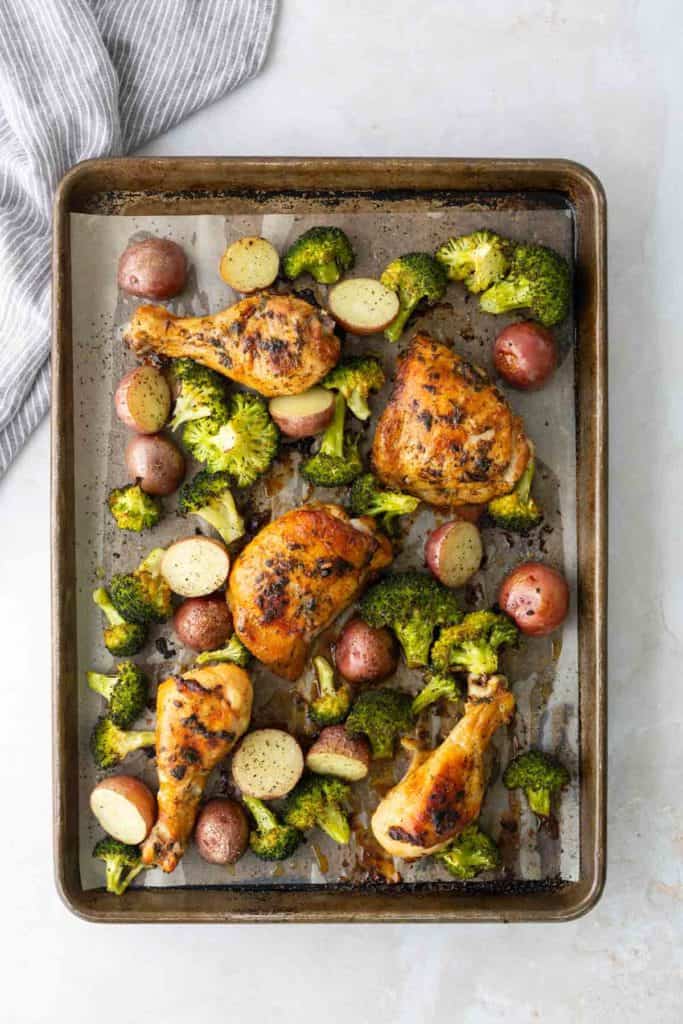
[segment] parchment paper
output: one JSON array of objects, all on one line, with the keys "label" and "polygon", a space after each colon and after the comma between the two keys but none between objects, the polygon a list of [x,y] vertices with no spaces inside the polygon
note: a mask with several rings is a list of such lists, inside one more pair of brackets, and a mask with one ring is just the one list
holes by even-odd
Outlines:
[{"label": "parchment paper", "polygon": [[[543,242],[571,257],[572,221],[564,209],[513,210],[428,209],[417,212],[384,208],[372,213],[339,213],[333,209],[311,216],[267,212],[262,215],[135,217],[76,214],[71,215],[74,352],[78,662],[82,687],[78,704],[80,785],[80,868],[85,889],[103,885],[103,865],[90,857],[100,831],[88,808],[88,796],[98,777],[87,747],[91,726],[103,709],[101,699],[85,687],[86,670],[112,671],[115,661],[102,645],[102,616],[91,600],[92,590],[116,572],[132,570],[150,548],[193,533],[202,521],[177,518],[173,499],[165,499],[167,514],[158,527],[141,535],[118,532],[105,505],[109,489],[127,482],[123,458],[128,433],[113,412],[113,393],[119,377],[136,362],[121,341],[122,330],[138,302],[117,292],[116,260],[128,243],[152,235],[172,238],[184,246],[193,268],[186,292],[166,305],[179,315],[197,315],[216,311],[239,298],[221,280],[216,269],[226,244],[244,234],[261,234],[282,251],[297,234],[316,223],[338,224],[349,234],[358,255],[354,275],[376,276],[391,258],[409,250],[433,250],[445,238],[485,226],[515,238]],[[491,780],[481,820],[502,848],[503,868],[490,878],[576,880],[579,868],[578,799],[578,687],[575,582],[576,562],[574,372],[572,348],[573,325],[570,319],[556,331],[562,355],[558,370],[545,389],[528,395],[508,389],[510,404],[521,414],[537,449],[538,468],[535,491],[546,512],[545,526],[528,540],[485,529],[485,565],[462,594],[465,608],[489,607],[506,570],[526,558],[541,558],[563,568],[572,584],[572,609],[559,638],[527,641],[501,659],[518,701],[513,726],[496,734],[490,753]],[[266,864],[248,853],[233,868],[207,865],[192,847],[171,876],[148,870],[136,884],[158,886],[448,880],[449,876],[428,858],[413,865],[384,856],[368,833],[369,817],[379,798],[404,772],[408,761],[402,754],[392,766],[377,762],[368,782],[354,786],[351,844],[340,848],[316,830],[292,859],[280,865]],[[556,828],[540,828],[518,793],[508,794],[500,781],[501,770],[516,750],[530,744],[557,751],[573,772],[573,783],[562,797]],[[461,285],[450,284],[445,301],[415,324],[453,342],[457,351],[489,370],[493,338],[510,318],[483,316]],[[312,670],[290,686],[254,662],[255,725],[286,725],[306,741],[305,697],[313,690]],[[301,454],[286,445],[273,473],[255,488],[253,527],[310,497],[334,498],[334,491],[313,492],[294,471]],[[137,659],[153,680],[150,709],[137,727],[152,726],[155,684],[172,671],[181,671],[193,661],[164,625]],[[424,534],[442,519],[424,506],[407,529],[394,568],[423,565]],[[370,351],[380,354],[389,372],[411,332],[396,347],[375,338],[346,337],[345,352]],[[139,751],[118,770],[142,776],[155,787],[154,761]],[[207,794],[233,793],[228,763],[211,778]],[[392,682],[413,692],[420,688],[421,676],[402,667]],[[437,743],[456,719],[432,717],[432,734],[421,739]],[[366,447],[390,390],[373,399],[375,414],[366,435]],[[322,654],[345,617],[319,643]],[[169,644],[164,655],[153,640],[163,637]],[[325,288],[316,289],[324,302]]]}]

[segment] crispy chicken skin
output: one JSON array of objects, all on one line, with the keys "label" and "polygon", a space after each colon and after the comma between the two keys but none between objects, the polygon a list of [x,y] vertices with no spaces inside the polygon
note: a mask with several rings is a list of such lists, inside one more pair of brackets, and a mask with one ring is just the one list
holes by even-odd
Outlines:
[{"label": "crispy chicken skin", "polygon": [[252,686],[248,675],[243,669],[231,664],[220,664],[190,671],[181,676],[170,676],[159,685],[157,696],[156,751],[159,782],[157,822],[143,845],[142,858],[145,864],[158,866],[165,872],[173,872],[185,850],[193,829],[200,801],[210,772],[230,751],[249,726],[252,703]]},{"label": "crispy chicken skin", "polygon": [[512,490],[525,469],[529,456],[529,444],[524,434],[522,421],[512,413],[503,396],[488,380],[484,372],[459,357],[451,347],[419,332],[412,339],[399,367],[392,395],[378,422],[372,455],[376,473],[385,484],[411,494],[437,507],[487,502]]},{"label": "crispy chicken skin", "polygon": [[254,656],[283,678],[295,681],[303,671],[311,642],[324,629],[353,601],[373,575],[391,562],[393,554],[389,539],[377,533],[372,519],[362,519],[362,529],[353,526],[344,510],[335,504],[309,504],[289,511],[263,528],[238,556],[229,578],[229,599],[236,634]]},{"label": "crispy chicken skin", "polygon": [[339,360],[340,342],[333,332],[334,323],[327,313],[294,296],[261,293],[245,298],[223,311],[202,317],[178,318],[161,306],[141,306],[136,310],[123,338],[139,356],[153,353],[170,357],[188,357],[243,385],[250,387],[265,396],[298,394],[315,385]]},{"label": "crispy chicken skin", "polygon": [[375,811],[371,823],[372,830],[379,843],[390,855],[406,859],[416,859],[429,855],[444,846],[479,816],[485,789],[484,755],[491,738],[498,728],[511,720],[515,707],[515,700],[502,676],[490,677],[482,695],[471,695],[465,707],[465,713],[439,747],[427,755],[417,755],[405,777],[387,793]]}]

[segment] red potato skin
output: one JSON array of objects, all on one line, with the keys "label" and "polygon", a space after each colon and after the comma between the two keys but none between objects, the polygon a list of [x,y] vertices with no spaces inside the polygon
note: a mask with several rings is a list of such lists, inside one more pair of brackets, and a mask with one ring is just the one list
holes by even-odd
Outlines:
[{"label": "red potato skin", "polygon": [[117,278],[119,287],[128,294],[138,297],[154,299],[168,299],[178,294],[184,289],[187,278],[187,261],[183,249],[176,243],[168,239],[151,238],[130,245],[122,254],[119,260]]},{"label": "red potato skin", "polygon": [[454,507],[453,512],[455,517],[471,523],[477,525],[481,517],[487,508],[486,504],[467,504]]},{"label": "red potato skin", "polygon": [[144,821],[147,835],[151,830],[157,818],[157,804],[155,796],[146,784],[141,780],[133,776],[125,775],[116,775],[101,780],[93,790],[93,794],[104,789],[114,792],[127,800],[134,805]]},{"label": "red potato skin", "polygon": [[544,636],[554,631],[565,621],[569,606],[569,588],[565,577],[555,568],[537,562],[527,562],[514,569],[504,580],[499,591],[498,602],[502,610],[512,618],[522,633],[534,637]]},{"label": "red potato skin", "polygon": [[326,726],[306,754],[306,766],[313,770],[310,761],[311,757],[314,763],[317,755],[321,754],[334,755],[356,761],[363,765],[367,774],[371,761],[371,752],[369,743],[364,736],[351,737],[346,732],[344,725]]},{"label": "red potato skin", "polygon": [[226,644],[233,632],[232,617],[223,593],[207,596],[186,599],[175,612],[173,620],[174,630],[184,645],[198,652],[217,650]]},{"label": "red potato skin", "polygon": [[[144,367],[138,366],[126,373],[117,386],[114,397],[114,402],[116,415],[125,426],[139,434],[155,434],[164,426],[170,413],[171,403],[171,392],[166,378],[156,369],[148,366]],[[168,394],[168,399],[163,419],[160,414],[158,421],[152,429],[144,430],[140,427],[139,423],[130,412],[128,405],[128,390],[135,382],[142,371],[146,374],[152,373],[157,374],[161,381],[165,383]]]},{"label": "red potato skin", "polygon": [[357,685],[383,680],[395,672],[398,659],[396,644],[392,635],[388,630],[373,628],[359,618],[353,617],[344,627],[335,648],[335,661],[338,671],[348,682]]},{"label": "red potato skin", "polygon": [[332,399],[328,409],[316,414],[298,416],[284,416],[273,411],[272,406],[270,408],[271,415],[282,434],[289,438],[296,439],[312,436],[322,433],[329,425],[334,415],[334,400],[331,392]]},{"label": "red potato skin", "polygon": [[200,812],[197,821],[194,838],[200,856],[209,863],[218,864],[234,864],[244,853],[248,845],[249,827],[245,812],[239,803],[227,798],[214,798],[206,803]]},{"label": "red potato skin", "polygon": [[557,348],[553,337],[549,330],[531,321],[524,321],[506,327],[495,340],[493,357],[496,370],[507,382],[518,389],[530,391],[541,389],[554,371],[557,364]]},{"label": "red potato skin", "polygon": [[129,478],[133,481],[139,480],[141,489],[148,494],[159,496],[169,495],[177,489],[185,474],[185,461],[182,453],[169,437],[158,435],[137,435],[130,440],[126,448],[125,457]]}]

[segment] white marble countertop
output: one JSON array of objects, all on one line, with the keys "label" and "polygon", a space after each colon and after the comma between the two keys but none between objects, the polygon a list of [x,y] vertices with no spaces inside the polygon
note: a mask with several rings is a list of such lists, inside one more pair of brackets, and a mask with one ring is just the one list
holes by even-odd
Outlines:
[{"label": "white marble countertop", "polygon": [[405,926],[115,927],[87,925],[65,911],[53,887],[51,857],[48,472],[50,431],[44,423],[0,486],[2,586],[0,604],[5,661],[3,763],[6,776],[3,838],[2,1019],[11,1024],[41,1022],[199,1021],[210,1011],[241,1021],[461,1022],[465,1024],[541,1021],[563,1024],[679,1022],[683,1004],[683,822],[681,788],[683,557],[680,512],[683,496],[683,354],[679,315],[683,261],[680,184],[683,150],[681,131],[680,8],[673,0],[647,4],[620,0],[526,0],[460,4],[437,0],[397,0],[384,4],[347,0],[334,6],[309,0],[284,0],[270,57],[261,77],[145,149],[150,154],[565,156],[588,164],[604,182],[609,201],[611,433],[610,561],[609,866],[604,898],[588,917],[566,925]]}]

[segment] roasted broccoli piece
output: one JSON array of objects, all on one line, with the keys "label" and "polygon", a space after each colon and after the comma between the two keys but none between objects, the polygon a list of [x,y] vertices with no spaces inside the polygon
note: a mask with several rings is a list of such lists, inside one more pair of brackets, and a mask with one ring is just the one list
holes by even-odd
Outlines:
[{"label": "roasted broccoli piece", "polygon": [[517,643],[519,633],[513,622],[505,615],[485,610],[467,614],[461,623],[444,628],[432,649],[431,659],[436,671],[446,673],[452,669],[464,671],[475,676],[493,675],[498,669],[498,650],[505,645],[513,645]]},{"label": "roasted broccoli piece", "polygon": [[108,500],[109,508],[119,529],[128,531],[139,532],[154,527],[160,520],[162,513],[162,505],[158,499],[144,492],[138,484],[130,484],[123,487],[114,489],[109,493]]},{"label": "roasted broccoli piece", "polygon": [[231,479],[229,474],[225,472],[211,473],[204,470],[182,486],[178,496],[178,511],[182,516],[195,515],[207,522],[219,533],[225,543],[229,545],[244,534],[244,522],[236,507],[230,488]]},{"label": "roasted broccoli piece", "polygon": [[113,676],[91,671],[87,673],[87,681],[89,688],[102,696],[109,705],[108,717],[118,728],[127,729],[139,716],[146,705],[148,685],[147,678],[140,668],[129,661],[119,663]]},{"label": "roasted broccoli piece", "polygon": [[160,572],[160,565],[165,550],[161,548],[154,548],[133,573],[117,574],[112,578],[110,586],[111,601],[118,612],[128,622],[145,625],[151,622],[161,623],[167,620],[173,612],[172,599],[172,592]]},{"label": "roasted broccoli piece", "polygon": [[570,777],[566,768],[554,758],[538,750],[530,750],[515,757],[505,770],[502,783],[509,789],[523,788],[530,808],[538,816],[549,817],[553,794],[559,791],[568,784]]},{"label": "roasted broccoli piece", "polygon": [[175,399],[172,418],[169,424],[170,430],[175,430],[187,422],[213,416],[225,417],[226,411],[226,395],[222,378],[215,372],[189,358],[174,359],[171,365],[171,374],[177,395]]},{"label": "roasted broccoli piece", "polygon": [[95,590],[93,594],[93,600],[103,612],[110,625],[103,630],[104,643],[108,651],[115,656],[127,657],[137,654],[145,644],[147,637],[147,627],[137,623],[128,622],[121,616],[112,603],[109,594],[103,586]]},{"label": "roasted broccoli piece", "polygon": [[230,662],[245,668],[249,663],[251,656],[249,651],[234,633],[226,646],[220,649],[212,651],[206,651],[199,654],[196,659],[196,664],[201,665],[213,662]]},{"label": "roasted broccoli piece", "polygon": [[317,486],[331,487],[342,486],[350,483],[363,472],[363,466],[357,444],[350,436],[344,434],[344,426],[346,402],[343,396],[338,393],[335,399],[335,410],[333,419],[323,436],[319,450],[302,464],[301,472],[305,479]]},{"label": "roasted broccoli piece", "polygon": [[256,824],[256,831],[251,831],[249,837],[250,847],[254,854],[261,859],[269,861],[278,861],[285,860],[293,854],[301,842],[302,838],[301,833],[294,827],[281,824],[274,812],[259,799],[248,797],[243,797],[244,802],[251,814]]},{"label": "roasted broccoli piece", "polygon": [[435,255],[436,260],[443,266],[450,280],[463,281],[468,290],[473,293],[482,292],[503,278],[508,271],[514,244],[508,240],[488,230],[481,230],[468,235],[451,238],[440,246]]},{"label": "roasted broccoli piece", "polygon": [[379,518],[381,524],[388,532],[392,531],[395,520],[398,516],[414,512],[420,503],[418,498],[399,492],[383,489],[372,473],[367,473],[355,480],[350,493],[350,507],[355,516],[367,515]]},{"label": "roasted broccoli piece", "polygon": [[457,678],[451,675],[432,672],[427,675],[425,686],[414,698],[412,704],[412,713],[416,716],[429,706],[443,698],[450,700],[457,700],[462,694],[461,685]]},{"label": "roasted broccoli piece", "polygon": [[328,660],[323,657],[317,657],[313,659],[320,693],[318,697],[311,702],[308,709],[309,716],[315,724],[322,727],[337,724],[343,722],[349,712],[352,696],[350,688],[347,684],[342,684],[339,688],[335,688],[334,681],[334,669]]},{"label": "roasted broccoli piece", "polygon": [[438,626],[446,626],[461,621],[462,615],[453,592],[425,573],[409,571],[388,575],[367,590],[360,603],[360,616],[373,628],[387,627],[393,631],[399,640],[409,668],[427,665],[434,632]]},{"label": "roasted broccoli piece", "polygon": [[137,730],[123,731],[107,716],[103,716],[98,719],[91,735],[90,744],[92,754],[96,764],[101,769],[107,769],[116,766],[130,753],[144,747],[150,747],[155,745],[155,730]]},{"label": "roasted broccoli piece", "polygon": [[435,859],[443,865],[448,872],[460,880],[470,880],[485,871],[496,870],[500,865],[501,860],[498,848],[492,839],[475,824],[471,824],[464,829],[456,839],[434,855]]},{"label": "roasted broccoli piece", "polygon": [[287,798],[284,811],[284,820],[289,826],[304,832],[317,826],[327,833],[336,843],[347,844],[350,838],[350,826],[342,807],[349,793],[349,786],[336,777],[320,775],[305,775]]},{"label": "roasted broccoli piece", "polygon": [[354,253],[348,237],[340,228],[328,226],[312,227],[294,241],[287,251],[282,262],[283,273],[290,279],[295,279],[304,273],[310,273],[317,282],[324,284],[335,284],[343,272],[352,268],[355,261]]},{"label": "roasted broccoli piece", "polygon": [[531,487],[535,470],[535,459],[532,455],[529,459],[526,467],[514,490],[510,494],[491,500],[488,504],[488,513],[496,525],[512,532],[524,534],[540,523],[543,517],[542,510],[530,495]]},{"label": "roasted broccoli piece", "polygon": [[380,278],[382,284],[397,293],[399,298],[399,312],[394,320],[384,332],[385,337],[392,343],[399,340],[408,319],[420,303],[430,306],[438,302],[446,292],[447,278],[443,268],[429,253],[417,252],[404,255],[396,259],[387,266]]},{"label": "roasted broccoli piece", "polygon": [[329,371],[321,383],[324,388],[338,391],[345,399],[351,412],[361,420],[366,420],[372,415],[367,401],[369,394],[380,390],[384,384],[386,379],[382,366],[378,359],[372,356],[356,356],[345,360]]},{"label": "roasted broccoli piece", "polygon": [[388,688],[380,688],[361,693],[354,703],[345,724],[345,729],[349,735],[365,734],[370,742],[373,759],[384,759],[393,757],[395,741],[398,737],[412,729],[413,719],[410,696],[404,692]]},{"label": "roasted broccoli piece", "polygon": [[106,890],[117,895],[122,895],[134,879],[146,866],[142,861],[139,847],[123,843],[111,837],[105,837],[96,844],[92,852],[93,857],[104,861],[106,868]]},{"label": "roasted broccoli piece", "polygon": [[506,313],[516,309],[528,309],[539,322],[547,327],[557,324],[565,318],[569,310],[571,286],[569,267],[566,260],[553,250],[539,245],[518,245],[513,253],[509,272],[503,280],[487,289],[480,297],[480,306],[483,311],[495,314]]},{"label": "roasted broccoli piece", "polygon": [[267,471],[275,457],[279,442],[279,430],[269,415],[266,403],[260,396],[244,393],[237,393],[231,397],[227,410],[223,415],[214,415],[188,423],[184,429],[183,440],[190,453],[212,473],[227,472],[239,487],[248,487]]}]

